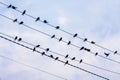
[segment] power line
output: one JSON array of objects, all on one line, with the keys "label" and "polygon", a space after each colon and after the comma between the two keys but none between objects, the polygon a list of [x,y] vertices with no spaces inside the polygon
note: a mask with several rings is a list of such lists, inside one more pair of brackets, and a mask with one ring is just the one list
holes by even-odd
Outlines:
[{"label": "power line", "polygon": [[[111,80],[107,78],[97,74],[89,71],[85,69],[78,67],[69,63],[67,63],[67,65],[68,65],[75,68],[83,71],[98,77],[106,80]],[[31,48],[25,45],[14,41],[5,37],[1,36],[0,37],[1,38],[11,42],[23,47],[33,51],[33,48]],[[52,59],[56,59],[55,58],[50,56],[46,54],[43,55]],[[66,62],[67,61],[63,61],[59,59],[56,60],[62,63],[66,64]],[[42,54],[44,52],[42,52],[35,50],[35,52]]]},{"label": "power line", "polygon": [[[119,53],[116,51],[111,50],[100,45],[95,43],[96,42],[92,43],[92,42],[87,40],[86,42],[90,43],[98,47],[106,50],[118,55],[120,55],[120,53]],[[63,32],[72,36],[76,35],[74,34],[73,34],[67,31],[60,28],[56,30],[58,30],[59,30]],[[23,15],[25,15],[31,18],[36,19],[38,18],[33,17],[33,16],[26,13]],[[51,27],[55,28],[56,29],[56,28],[57,27],[53,25],[48,23],[44,23]],[[77,36],[75,37],[79,39],[81,40],[84,40],[84,38]],[[22,13],[24,12],[17,9],[13,9],[16,10],[18,12]],[[2,2],[0,2],[2,4],[8,7],[9,5],[6,4]],[[43,23],[45,22],[41,20],[40,20],[39,21]]]},{"label": "power line", "polygon": [[[94,67],[95,68],[109,72],[119,75],[120,75],[120,73],[106,69],[105,69],[101,67],[96,66],[92,64],[87,63],[83,61],[82,62],[83,64]],[[53,53],[60,56],[64,57],[66,56],[59,53],[49,50],[49,52]],[[25,43],[31,46],[35,47],[36,45],[30,43],[23,40],[21,42]],[[4,33],[1,33],[0,31],[0,35],[1,34],[10,38],[14,39],[15,37],[8,35]],[[47,49],[45,48],[44,48],[40,46],[41,47],[37,47],[43,50]],[[80,62],[80,60],[75,59],[74,61]],[[70,57],[68,57],[68,59],[73,59]]]},{"label": "power line", "polygon": [[[37,29],[31,27],[23,23],[22,24],[23,26],[27,28],[31,29],[35,31],[45,35],[49,37],[50,37],[52,36],[47,33],[41,31]],[[98,54],[97,56],[98,56],[107,60],[120,64],[120,62],[109,58],[103,56]],[[0,16],[2,16],[10,20],[14,21],[15,20],[4,15],[0,14]],[[80,49],[82,47],[76,46],[78,45],[70,44],[73,46]],[[90,53],[95,55],[97,53],[95,53],[91,51],[87,51]],[[63,40],[61,40],[62,42],[67,43],[69,43]],[[16,21],[19,25],[22,21],[21,22]],[[56,40],[59,40],[59,38],[55,37]]]}]

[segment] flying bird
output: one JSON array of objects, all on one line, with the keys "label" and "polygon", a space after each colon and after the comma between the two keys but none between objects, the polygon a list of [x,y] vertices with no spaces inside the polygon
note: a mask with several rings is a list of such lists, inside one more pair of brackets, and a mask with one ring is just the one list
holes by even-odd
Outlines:
[{"label": "flying bird", "polygon": [[66,44],[69,45],[71,44],[71,41],[70,41]]},{"label": "flying bird", "polygon": [[11,8],[12,7],[11,3],[9,6],[8,4],[8,8]]},{"label": "flying bird", "polygon": [[42,54],[42,56],[46,53],[44,52],[40,53]]},{"label": "flying bird", "polygon": [[84,61],[81,59],[80,62],[81,63]]},{"label": "flying bird", "polygon": [[61,27],[57,26],[54,28],[58,29]]},{"label": "flying bird", "polygon": [[85,41],[83,42],[87,41],[87,39],[86,37],[83,41]]},{"label": "flying bird", "polygon": [[96,57],[98,54],[98,52],[96,52],[95,55]]},{"label": "flying bird", "polygon": [[18,24],[23,24],[25,22],[22,21]]},{"label": "flying bird", "polygon": [[74,57],[70,60],[75,60],[75,57]]},{"label": "flying bird", "polygon": [[79,49],[81,50],[85,49],[84,48],[84,46]]},{"label": "flying bird", "polygon": [[58,60],[59,58],[60,57],[56,57],[55,60]]},{"label": "flying bird", "polygon": [[42,21],[45,23],[48,23],[48,21],[46,20]]},{"label": "flying bird", "polygon": [[36,47],[40,47],[39,43],[37,46],[36,44]]},{"label": "flying bird", "polygon": [[56,35],[52,35],[51,38],[54,38],[55,36]]},{"label": "flying bird", "polygon": [[67,58],[68,58],[69,55],[68,54],[64,57]]},{"label": "flying bird", "polygon": [[18,41],[22,41],[22,38],[19,38]]},{"label": "flying bird", "polygon": [[26,11],[25,9],[22,13],[23,16],[26,12]]},{"label": "flying bird", "polygon": [[95,42],[93,41],[91,41],[91,44],[95,44]]},{"label": "flying bird", "polygon": [[40,17],[37,17],[35,21],[41,20],[40,19]]},{"label": "flying bird", "polygon": [[108,53],[104,53],[106,56],[107,57],[111,54]]},{"label": "flying bird", "polygon": [[68,64],[68,60],[67,60],[64,65]]},{"label": "flying bird", "polygon": [[117,51],[115,51],[114,54],[117,54]]},{"label": "flying bird", "polygon": [[77,33],[73,35],[74,38],[77,37],[78,34]]},{"label": "flying bird", "polygon": [[46,52],[50,51],[49,50],[49,48],[46,48]]},{"label": "flying bird", "polygon": [[62,41],[62,36],[59,40],[59,42]]},{"label": "flying bird", "polygon": [[16,19],[14,20],[13,21],[13,22],[17,22],[17,19]]},{"label": "flying bird", "polygon": [[16,9],[18,8],[14,6],[10,6],[13,8],[11,9]]},{"label": "flying bird", "polygon": [[16,39],[19,37],[15,36],[14,40],[18,40]]}]

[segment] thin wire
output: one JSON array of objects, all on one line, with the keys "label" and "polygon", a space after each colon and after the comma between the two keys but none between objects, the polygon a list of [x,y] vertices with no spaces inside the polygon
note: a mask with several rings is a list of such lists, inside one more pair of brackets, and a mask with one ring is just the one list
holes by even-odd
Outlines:
[{"label": "thin wire", "polygon": [[[120,75],[120,73],[113,71],[100,67],[96,66],[92,64],[87,63],[83,61],[82,62],[83,64],[94,67],[98,69],[102,70],[113,73],[119,75]],[[53,53],[60,56],[64,57],[66,56],[61,54],[50,50],[49,52]],[[35,46],[37,45],[35,45],[30,43],[23,40],[20,42],[22,42],[34,47]],[[0,33],[1,34],[10,38],[14,39],[14,37],[1,32]],[[43,50],[45,50],[45,48],[44,48],[40,46],[41,47],[37,47]],[[76,59],[73,61],[75,61],[79,62],[80,61]],[[70,57],[68,57],[68,59],[73,59]]]},{"label": "thin wire", "polygon": [[[95,43],[96,44],[92,44],[100,48],[104,49],[113,53],[116,51],[111,50],[100,45]],[[75,35],[67,31],[60,28],[61,29],[57,29],[63,32],[72,36],[73,36]],[[26,13],[25,15],[34,19],[37,19],[31,15],[30,15]],[[47,23],[47,25],[51,27],[55,28],[57,27],[51,24]],[[78,38],[82,40],[84,40],[84,38],[77,36],[75,37]],[[23,12],[17,9],[13,9],[16,10],[16,11],[21,13]],[[2,4],[6,6],[8,6],[8,5],[2,2],[0,2]],[[86,42],[90,43],[92,42],[87,40]],[[45,23],[41,20],[38,20],[43,23]],[[120,53],[116,52],[118,53],[115,54],[120,55]]]},{"label": "thin wire", "polygon": [[[23,26],[38,32],[45,35],[49,37],[50,37],[52,36],[46,33],[31,27],[23,23],[22,26],[23,24]],[[120,64],[120,62],[109,58],[103,56],[98,54],[97,56],[98,56],[107,60]],[[4,15],[0,14],[0,16],[2,16],[8,19],[13,21],[14,20]],[[80,49],[82,47],[76,46],[78,45],[70,44],[73,46]],[[96,55],[95,54],[95,53],[91,51],[89,53]],[[62,41],[62,42],[67,43],[69,43],[63,40]],[[56,40],[59,40],[59,38],[55,37]],[[18,21],[17,23],[19,23]]]},{"label": "thin wire", "polygon": [[[82,68],[76,66],[69,63],[66,65],[68,65],[75,68],[83,71],[98,77],[106,80],[111,80],[107,78],[92,72]],[[29,49],[29,50],[33,50],[33,49],[25,45],[14,41],[5,37],[1,36],[0,37],[1,38],[11,42],[23,47]],[[50,57],[49,55],[45,54],[43,55],[52,59],[56,59],[54,57]],[[66,62],[67,61],[63,61],[59,59],[56,61],[58,61],[65,64]],[[42,54],[42,52],[35,50],[35,52]]]}]

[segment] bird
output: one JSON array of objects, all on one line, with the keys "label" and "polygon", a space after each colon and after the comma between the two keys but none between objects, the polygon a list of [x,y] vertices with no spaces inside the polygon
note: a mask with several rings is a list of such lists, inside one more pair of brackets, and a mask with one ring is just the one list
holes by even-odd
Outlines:
[{"label": "bird", "polygon": [[77,33],[73,35],[74,38],[77,37],[78,34]]},{"label": "bird", "polygon": [[37,17],[35,21],[41,20],[40,19],[40,17]]},{"label": "bird", "polygon": [[84,48],[84,46],[79,49],[81,50],[85,49]]},{"label": "bird", "polygon": [[70,60],[75,60],[75,57],[74,57]]},{"label": "bird", "polygon": [[17,22],[17,19],[14,19],[13,22]]},{"label": "bird", "polygon": [[68,58],[69,55],[68,54],[64,57],[67,58]]},{"label": "bird", "polygon": [[16,39],[19,37],[15,36],[14,40],[18,40]]},{"label": "bird", "polygon": [[11,9],[16,9],[18,8],[14,6],[10,6],[13,8]]},{"label": "bird", "polygon": [[26,12],[26,11],[25,9],[22,13],[23,16]]},{"label": "bird", "polygon": [[58,29],[61,27],[57,26],[54,28]]},{"label": "bird", "polygon": [[60,57],[56,57],[55,60],[58,60],[59,58]]},{"label": "bird", "polygon": [[46,52],[50,51],[49,50],[49,48],[46,48]]},{"label": "bird", "polygon": [[34,46],[33,51],[33,52],[37,50],[36,49]]},{"label": "bird", "polygon": [[68,64],[68,60],[67,60],[64,65]]},{"label": "bird", "polygon": [[91,41],[91,44],[95,44],[95,42],[93,41]]},{"label": "bird", "polygon": [[42,54],[42,56],[46,53],[44,52],[40,53]]},{"label": "bird", "polygon": [[70,41],[66,44],[69,45],[71,44],[71,41]]},{"label": "bird", "polygon": [[55,36],[56,35],[52,35],[51,38],[54,38]]},{"label": "bird", "polygon": [[85,41],[83,42],[87,41],[87,39],[86,37],[83,41]]},{"label": "bird", "polygon": [[80,62],[81,63],[84,61],[81,59]]},{"label": "bird", "polygon": [[22,41],[22,38],[19,38],[18,41]]},{"label": "bird", "polygon": [[8,4],[8,8],[11,8],[12,7],[11,3],[9,6]]},{"label": "bird", "polygon": [[36,44],[36,47],[40,47],[39,43],[37,46]]},{"label": "bird", "polygon": [[90,49],[86,49],[86,51],[90,52],[91,50]]},{"label": "bird", "polygon": [[115,51],[114,54],[117,54],[117,51]]},{"label": "bird", "polygon": [[45,23],[48,23],[48,21],[46,20],[42,21]]},{"label": "bird", "polygon": [[106,56],[107,58],[109,55],[109,53],[104,53]]},{"label": "bird", "polygon": [[59,42],[62,41],[62,36],[59,40]]},{"label": "bird", "polygon": [[98,54],[98,52],[96,52],[95,55],[96,57]]},{"label": "bird", "polygon": [[50,55],[51,58],[54,58],[53,55]]},{"label": "bird", "polygon": [[25,22],[22,21],[18,24],[23,24]]}]

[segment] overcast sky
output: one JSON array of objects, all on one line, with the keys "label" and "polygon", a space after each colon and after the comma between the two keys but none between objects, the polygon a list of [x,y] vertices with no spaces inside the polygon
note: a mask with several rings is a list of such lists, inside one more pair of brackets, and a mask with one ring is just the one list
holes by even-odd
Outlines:
[{"label": "overcast sky", "polygon": [[[115,51],[116,49],[119,53],[120,49],[119,45],[120,43],[120,26],[119,22],[120,20],[120,0],[65,0],[0,0],[0,1],[9,5],[10,4],[17,6],[17,9],[22,11],[26,9],[26,13],[31,15],[35,17],[40,17],[41,20],[46,20],[51,24],[58,26],[58,25],[63,29],[74,34],[77,33],[79,34],[77,35],[83,38],[88,38],[89,41],[94,41],[98,44],[103,46],[109,49]],[[120,73],[120,63],[116,63],[99,57],[89,53],[85,51],[79,51],[79,49],[70,45],[66,45],[66,43],[60,42],[58,40],[54,39],[50,39],[50,37],[44,35],[33,30],[26,28],[26,27],[13,22],[1,16],[0,17],[0,32],[10,35],[14,37],[17,36],[21,37],[24,41],[26,41],[35,45],[39,44],[44,48],[49,48],[53,51],[59,53],[63,55],[69,54],[70,58],[75,56],[77,60],[83,59],[84,62],[109,70]],[[15,60],[32,66],[48,72],[54,74],[61,76],[68,79],[69,80],[105,80],[75,68],[71,67],[67,65],[65,66],[64,64],[41,55],[24,48],[5,40],[0,38],[0,54]],[[9,9],[5,6],[1,4],[0,5],[0,14],[6,15],[7,16],[13,19],[17,18],[19,22],[20,21],[24,21],[24,23],[34,28],[49,34],[51,35],[55,34],[57,38],[63,37],[63,40],[68,41],[66,42],[70,41],[74,44],[78,46],[84,46],[91,49],[94,52],[99,52],[99,54],[105,57],[104,52],[108,53],[112,53],[107,57],[116,61],[120,62],[120,55],[113,55],[115,54],[108,51],[92,45],[89,43],[84,42],[81,40],[73,37],[56,29],[44,24],[40,22],[35,22],[35,20],[25,15],[23,16],[18,12],[14,10],[10,9]],[[0,74],[1,80],[63,80],[47,74],[27,67],[8,60],[0,57]],[[120,75],[116,74],[106,71],[98,69],[82,63],[80,65],[78,62],[72,61],[68,59],[69,61],[71,63],[77,66],[110,79],[111,80],[118,80],[120,79]],[[59,57],[61,60],[66,61],[67,59],[63,59],[65,58],[60,56]],[[53,53],[47,52],[48,56],[49,55]],[[36,49],[42,51],[44,50],[38,49]],[[54,54],[53,54],[55,56],[59,56]]]}]

